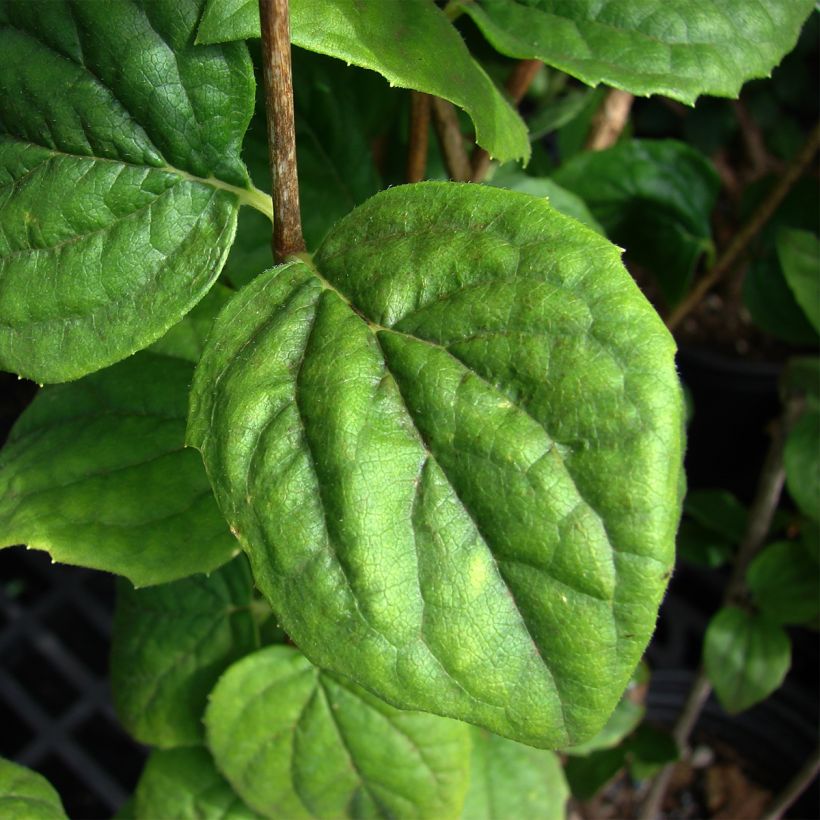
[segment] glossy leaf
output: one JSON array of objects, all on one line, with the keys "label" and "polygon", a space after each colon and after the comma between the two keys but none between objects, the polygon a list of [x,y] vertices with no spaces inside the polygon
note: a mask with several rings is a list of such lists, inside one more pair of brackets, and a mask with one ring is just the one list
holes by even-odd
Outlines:
[{"label": "glossy leaf", "polygon": [[704,651],[704,666],[722,706],[730,713],[743,711],[769,696],[782,682],[790,666],[791,650],[789,638],[780,626],[761,615],[753,615],[734,607],[722,608],[712,619],[705,634]]},{"label": "glossy leaf", "polygon": [[795,230],[783,230],[778,237],[777,244],[778,253],[784,276],[796,299],[816,331],[820,332],[820,241],[816,235],[807,231]]},{"label": "glossy leaf", "polygon": [[802,624],[810,622],[820,614],[820,568],[805,544],[799,542],[781,541],[767,546],[754,560],[748,568],[746,580],[757,605],[766,616],[782,624]]},{"label": "glossy leaf", "polygon": [[146,4],[130,0],[105,5],[93,0],[49,2],[46,7],[23,0],[3,0],[0,4],[0,212],[0,366],[42,382],[68,381],[117,361],[156,340],[203,297],[219,273],[233,237],[239,202],[254,199],[238,150],[253,107],[254,81],[246,47],[239,43],[203,48],[192,43],[201,3],[160,0]]},{"label": "glossy leaf", "polygon": [[559,759],[554,753],[526,746],[473,727],[471,731],[472,747],[469,787],[461,816],[462,820],[519,820],[523,818],[537,818],[541,820],[563,820],[569,791]]},{"label": "glossy leaf", "polygon": [[639,3],[610,0],[463,0],[458,4],[472,18],[495,48],[509,57],[542,60],[594,86],[602,82],[640,95],[661,94],[691,105],[700,94],[735,97],[746,80],[766,76],[795,45],[803,22],[814,7],[814,0],[792,0],[786,3],[769,3],[764,0],[725,0],[719,4],[702,0],[649,0]]},{"label": "glossy leaf", "polygon": [[790,494],[804,513],[815,520],[820,520],[820,408],[809,406],[788,434],[784,452],[784,464],[786,472],[786,483]]},{"label": "glossy leaf", "polygon": [[623,268],[613,245],[534,197],[486,187],[431,183],[389,189],[362,206],[333,229],[315,257],[316,268],[297,260],[254,280],[220,314],[193,385],[189,441],[201,449],[221,507],[253,561],[256,582],[296,643],[318,665],[349,676],[395,705],[458,717],[533,745],[560,747],[589,738],[608,718],[648,640],[673,558],[681,452],[682,404],[669,335]]},{"label": "glossy leaf", "polygon": [[45,387],[20,417],[0,455],[0,546],[23,544],[48,551],[54,560],[122,574],[139,586],[158,583],[217,568],[239,549],[217,507],[200,459],[195,452],[183,449],[188,386],[194,369],[188,362],[144,352],[119,364],[70,384]]},{"label": "glossy leaf", "polygon": [[139,820],[229,820],[254,820],[259,816],[245,805],[217,770],[207,750],[195,747],[160,751],[154,751],[149,758],[137,786],[134,805],[134,816]]},{"label": "glossy leaf", "polygon": [[58,794],[48,781],[40,774],[4,758],[0,758],[0,815],[6,820],[59,820],[67,817]]},{"label": "glossy leaf", "polygon": [[457,817],[468,781],[469,739],[466,725],[430,715],[394,709],[353,684],[315,668],[292,647],[274,646],[255,653],[232,666],[214,689],[205,718],[209,746],[220,769],[248,804],[270,818],[383,817]]},{"label": "glossy leaf", "polygon": [[223,671],[232,663],[258,647],[257,631],[251,611],[252,581],[246,559],[241,556],[207,577],[202,575],[142,590],[134,590],[125,580],[119,584],[112,642],[111,683],[117,713],[125,728],[139,741],[164,748],[198,744],[204,739],[202,719],[208,694]]},{"label": "glossy leaf", "polygon": [[[382,74],[392,85],[418,90],[448,100],[466,111],[475,123],[477,141],[499,160],[528,159],[530,151],[526,127],[481,67],[470,55],[460,35],[432,0],[403,0],[399,3],[367,2],[356,0],[290,0],[291,39],[293,44]],[[198,43],[213,43],[259,36],[258,4],[249,0],[209,0],[198,31]]]},{"label": "glossy leaf", "polygon": [[648,268],[656,278],[664,296],[671,305],[677,302],[688,289],[695,266],[703,255],[713,253],[710,219],[719,188],[719,177],[707,159],[684,144],[671,140],[630,140],[606,150],[579,154],[556,171],[554,178],[557,183],[581,197],[612,240],[625,247],[628,256]]}]

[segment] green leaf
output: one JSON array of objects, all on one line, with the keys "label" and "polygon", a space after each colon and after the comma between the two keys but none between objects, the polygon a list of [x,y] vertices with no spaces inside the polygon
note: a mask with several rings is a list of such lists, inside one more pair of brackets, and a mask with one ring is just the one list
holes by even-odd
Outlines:
[{"label": "green leaf", "polygon": [[208,694],[223,671],[233,662],[258,647],[257,631],[251,611],[252,579],[246,559],[241,555],[208,577],[202,575],[142,590],[135,590],[124,580],[119,584],[112,642],[111,683],[117,713],[126,729],[139,741],[164,748],[197,744],[203,741],[203,717]]},{"label": "green leaf", "polygon": [[[466,111],[475,124],[477,142],[499,161],[528,159],[530,152],[528,135],[523,122],[481,67],[470,55],[460,35],[432,0],[403,0],[399,3],[364,2],[357,0],[290,0],[291,39],[293,44],[382,74],[392,85],[418,90],[448,100]],[[211,43],[259,37],[258,4],[253,0],[209,0],[197,34],[198,43]]]},{"label": "green leaf", "polygon": [[127,0],[108,5],[90,0],[48,3],[45,8],[24,0],[1,0],[0,19],[0,203],[0,366],[41,382],[71,380],[120,360],[157,339],[201,299],[218,275],[234,235],[238,203],[266,199],[252,190],[238,151],[254,102],[254,81],[246,47],[240,43],[201,48],[192,43],[201,3],[157,0],[148,4]]},{"label": "green leaf", "polygon": [[739,543],[745,534],[748,516],[747,510],[731,492],[717,489],[691,490],[684,499],[684,513],[706,529],[733,544]]},{"label": "green leaf", "polygon": [[803,22],[814,6],[813,0],[796,0],[775,4],[757,0],[725,0],[721,4],[695,3],[690,0],[646,0],[642,3],[600,2],[593,0],[461,0],[459,6],[470,15],[496,50],[508,56],[523,59],[539,59],[566,72],[592,86],[602,82],[640,95],[661,94],[691,105],[701,93],[736,98],[743,83],[752,78],[767,76],[796,43]]},{"label": "green leaf", "polygon": [[462,820],[521,820],[526,817],[541,820],[562,820],[566,817],[565,806],[569,791],[559,758],[552,752],[532,748],[473,727],[471,731],[472,747],[469,787],[461,816]]},{"label": "green leaf", "polygon": [[4,758],[0,758],[0,815],[6,820],[57,820],[67,817],[58,794],[43,776],[29,769]]},{"label": "green leaf", "polygon": [[637,780],[647,780],[655,776],[665,765],[677,761],[680,756],[675,740],[668,732],[657,729],[647,724],[642,724],[628,740],[626,746],[629,762],[630,775]]},{"label": "green leaf", "polygon": [[183,448],[188,389],[194,368],[186,361],[143,352],[115,366],[70,384],[48,387],[40,392],[15,425],[0,455],[0,546],[23,544],[48,551],[54,560],[122,574],[141,587],[215,569],[239,550],[217,508],[198,454]]},{"label": "green leaf", "polygon": [[790,494],[800,508],[806,515],[815,520],[820,520],[820,409],[810,405],[789,432],[784,451],[784,463],[786,474],[786,483]]},{"label": "green leaf", "polygon": [[629,257],[648,268],[656,278],[666,300],[671,304],[678,302],[688,289],[695,266],[703,255],[713,253],[710,219],[720,185],[718,176],[710,162],[696,151],[677,141],[630,140],[605,150],[579,154],[555,172],[554,178],[557,183],[582,198],[613,241],[624,246]]},{"label": "green leaf", "polygon": [[789,638],[780,626],[761,615],[753,615],[734,607],[727,607],[720,610],[711,620],[705,634],[704,651],[704,665],[709,678],[721,703],[728,712],[735,713],[745,710],[767,697],[780,686],[790,666],[791,650]]},{"label": "green leaf", "polygon": [[781,380],[781,389],[790,394],[803,395],[809,407],[820,408],[820,358],[816,356],[793,356],[787,362]]},{"label": "green leaf", "polygon": [[677,538],[677,548],[678,558],[700,566],[715,568],[725,565],[731,558],[738,544],[726,540],[714,531],[691,519],[685,517],[681,523]]},{"label": "green leaf", "polygon": [[304,817],[457,817],[468,782],[469,737],[466,725],[434,716],[396,710],[350,682],[318,670],[290,646],[272,646],[249,656],[230,667],[214,689],[205,717],[208,744],[220,769],[247,803],[267,817],[284,817],[293,820]]},{"label": "green leaf", "polygon": [[583,112],[589,104],[592,91],[587,89],[584,90],[572,90],[562,96],[547,103],[530,118],[527,123],[531,140],[537,140],[548,134],[558,130],[571,122]]},{"label": "green leaf", "polygon": [[784,276],[798,303],[805,313],[815,330],[820,334],[820,239],[814,234],[808,231],[794,230],[781,230],[777,240],[777,249]]},{"label": "green leaf", "polygon": [[207,751],[202,748],[180,748],[171,750],[155,751],[151,754],[139,781],[135,795],[135,816],[147,820],[158,818],[165,820],[253,820],[259,816],[247,807],[219,773]]},{"label": "green leaf", "polygon": [[764,614],[773,620],[783,624],[801,624],[810,622],[820,614],[820,568],[804,544],[790,541],[781,541],[768,546],[754,560],[748,568],[746,580],[758,606]]},{"label": "green leaf", "polygon": [[315,257],[316,268],[297,260],[267,273],[243,290],[221,314],[195,376],[188,438],[202,452],[221,507],[252,559],[256,583],[280,617],[286,631],[314,663],[354,679],[396,706],[454,716],[532,745],[563,747],[589,738],[609,717],[647,642],[672,562],[678,507],[683,409],[670,336],[621,265],[614,246],[534,197],[483,186],[429,183],[388,189],[357,209],[331,232]]},{"label": "green leaf", "polygon": [[564,772],[573,796],[580,800],[589,800],[623,768],[626,760],[626,750],[624,746],[618,746],[614,748],[597,751],[585,757],[570,757],[566,762]]},{"label": "green leaf", "polygon": [[617,745],[638,726],[645,714],[645,707],[624,696],[601,731],[595,736],[584,743],[561,750],[566,754],[574,756],[586,756],[592,752],[613,747]]},{"label": "green leaf", "polygon": [[491,185],[525,193],[547,199],[556,210],[577,220],[598,233],[603,235],[605,231],[593,216],[582,199],[571,192],[563,188],[550,178],[538,178],[530,176],[520,171],[506,167],[501,167],[493,176],[490,182]]}]

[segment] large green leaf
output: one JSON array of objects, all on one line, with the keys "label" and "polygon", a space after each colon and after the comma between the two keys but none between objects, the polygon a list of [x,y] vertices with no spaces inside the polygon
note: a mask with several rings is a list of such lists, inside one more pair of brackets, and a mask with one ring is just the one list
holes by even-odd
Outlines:
[{"label": "large green leaf", "polygon": [[777,249],[784,276],[798,303],[802,308],[815,330],[820,334],[820,240],[817,235],[808,231],[796,230],[782,230],[777,239]]},{"label": "large green leaf", "polygon": [[318,670],[290,646],[274,646],[260,651],[233,665],[214,688],[205,718],[209,745],[218,766],[248,805],[270,818],[384,817],[389,818],[452,818],[458,816],[467,786],[470,739],[466,725],[427,714],[396,710],[348,681]]},{"label": "large green leaf", "polygon": [[712,618],[706,631],[704,645],[704,666],[721,704],[731,713],[740,712],[769,696],[782,682],[790,666],[791,648],[788,636],[779,625],[762,615],[753,615],[735,607],[724,607]]},{"label": "large green leaf", "polygon": [[681,470],[682,404],[671,339],[622,266],[614,246],[535,197],[491,188],[445,182],[390,188],[353,212],[330,233],[311,264],[296,260],[255,279],[221,313],[195,376],[188,440],[202,451],[220,505],[252,561],[256,581],[293,639],[314,663],[349,676],[397,706],[453,716],[534,745],[562,747],[592,736],[610,715],[648,640],[672,562]]},{"label": "large green leaf", "polygon": [[0,815],[6,820],[59,820],[66,817],[59,795],[45,778],[33,771],[4,758],[0,758]]},{"label": "large green leaf", "polygon": [[[392,85],[419,90],[450,101],[467,112],[475,124],[477,141],[493,156],[502,161],[529,158],[530,150],[526,127],[478,63],[472,58],[459,34],[432,0],[403,0],[399,2],[361,2],[357,0],[290,0],[291,37],[293,44],[382,74]],[[259,36],[258,3],[254,0],[209,0],[196,37],[199,43],[216,43]]]},{"label": "large green leaf", "polygon": [[774,3],[761,0],[644,0],[638,3],[627,0],[460,0],[459,5],[469,14],[495,48],[509,57],[540,59],[594,86],[601,82],[641,95],[662,94],[692,105],[700,94],[736,97],[745,80],[769,75],[772,69],[795,45],[803,22],[814,7],[814,0],[790,0]]},{"label": "large green leaf", "polygon": [[254,102],[254,81],[246,47],[240,43],[202,48],[193,45],[200,0],[102,3],[92,0],[56,0],[43,5],[25,0],[0,0],[0,289],[0,366],[43,382],[71,380],[119,360],[157,339],[205,294],[220,271],[233,237],[239,201],[265,200],[252,190],[238,151]]},{"label": "large green leaf", "polygon": [[717,173],[706,158],[684,144],[671,140],[631,140],[606,150],[579,154],[554,173],[555,182],[582,198],[613,241],[625,246],[628,256],[646,267],[654,274],[668,302],[673,305],[685,294],[695,267],[702,255],[713,253],[710,219],[720,185]]},{"label": "large green leaf", "polygon": [[143,352],[119,364],[73,383],[48,387],[41,391],[13,428],[0,457],[0,546],[23,544],[48,551],[55,560],[123,574],[139,585],[155,584],[218,567],[239,549],[218,509],[197,453],[183,449],[188,388],[194,367],[186,361]]},{"label": "large green leaf", "polygon": [[153,752],[149,758],[136,789],[134,800],[134,816],[139,820],[183,820],[254,820],[259,816],[247,807],[219,773],[207,751],[201,748],[183,748]]},{"label": "large green leaf", "polygon": [[526,817],[541,820],[562,820],[566,817],[565,806],[569,793],[559,758],[554,753],[526,746],[474,727],[471,732],[472,746],[469,787],[462,814],[462,820],[521,820]]},{"label": "large green leaf", "polygon": [[239,557],[207,577],[202,575],[142,590],[135,590],[125,580],[119,584],[111,656],[111,684],[118,715],[128,731],[141,742],[162,747],[192,745],[202,741],[203,731],[202,719],[208,694],[222,672],[233,662],[258,647],[258,636],[251,612],[252,584],[250,571],[244,556]]},{"label": "large green leaf", "polygon": [[784,462],[786,473],[786,481],[789,492],[805,514],[816,520],[820,520],[820,408],[809,406],[788,434],[784,454]]}]

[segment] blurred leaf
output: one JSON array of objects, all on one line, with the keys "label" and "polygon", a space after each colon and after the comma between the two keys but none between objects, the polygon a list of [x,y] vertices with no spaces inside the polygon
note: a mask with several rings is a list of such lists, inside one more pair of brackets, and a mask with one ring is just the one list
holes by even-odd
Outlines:
[{"label": "blurred leaf", "polygon": [[530,133],[530,139],[534,141],[540,139],[547,134],[554,132],[573,121],[577,117],[588,107],[593,92],[589,89],[582,90],[572,89],[564,95],[549,101],[536,111],[527,122]]},{"label": "blurred leaf", "polygon": [[766,547],[754,560],[747,571],[746,580],[758,606],[764,614],[773,620],[783,624],[800,624],[810,622],[820,614],[820,567],[812,558],[805,544],[791,541],[781,541]]},{"label": "blurred leaf", "polygon": [[816,235],[808,231],[783,229],[778,235],[777,244],[778,254],[784,276],[795,298],[816,331],[820,332],[820,241]]},{"label": "blurred leaf", "polygon": [[675,304],[687,290],[695,267],[702,256],[713,254],[710,219],[719,188],[719,178],[708,159],[684,144],[674,141],[632,140],[602,151],[579,154],[555,172],[554,181],[583,198],[595,217],[604,227],[612,240],[626,247],[627,256],[652,271],[668,303]]},{"label": "blurred leaf", "polygon": [[683,518],[677,536],[677,550],[678,558],[693,564],[710,568],[717,568],[726,564],[730,559],[735,549],[734,545],[709,528],[690,518]]},{"label": "blurred leaf", "polygon": [[594,796],[601,788],[613,778],[624,765],[626,758],[626,750],[622,745],[614,748],[597,751],[585,757],[570,757],[565,764],[564,772],[572,794],[576,798],[580,800],[587,800]]},{"label": "blurred leaf", "polygon": [[671,734],[643,723],[627,741],[630,774],[636,780],[640,781],[652,778],[667,764],[677,761],[680,756],[677,746]]},{"label": "blurred leaf", "polygon": [[684,512],[702,526],[732,543],[737,544],[744,536],[747,523],[748,513],[744,506],[729,491],[708,489],[706,490],[693,490],[688,493],[684,501]]},{"label": "blurred leaf", "polygon": [[752,615],[735,607],[724,607],[712,618],[706,631],[704,646],[704,663],[707,674],[721,703],[728,712],[735,713],[745,710],[767,697],[780,686],[789,668],[791,660],[791,648],[788,636],[779,625],[762,615]]},{"label": "blurred leaf", "polygon": [[613,713],[603,728],[596,736],[585,742],[562,750],[566,754],[574,756],[586,756],[595,751],[612,748],[617,745],[636,728],[643,718],[646,711],[645,707],[634,702],[625,696],[621,699]]},{"label": "blurred leaf", "polygon": [[820,519],[820,411],[815,407],[809,406],[789,433],[785,446],[784,457],[787,487],[792,497],[803,512],[815,520]]},{"label": "blurred leaf", "polygon": [[788,361],[781,380],[783,389],[788,393],[795,393],[804,395],[809,405],[820,405],[820,358],[812,356],[793,357]]},{"label": "blurred leaf", "polygon": [[60,797],[51,784],[39,773],[4,758],[0,758],[0,815],[6,820],[59,820],[67,818]]}]

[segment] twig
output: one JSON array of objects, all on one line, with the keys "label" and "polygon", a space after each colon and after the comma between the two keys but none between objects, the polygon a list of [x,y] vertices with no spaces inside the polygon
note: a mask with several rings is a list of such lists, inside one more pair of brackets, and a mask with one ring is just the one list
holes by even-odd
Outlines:
[{"label": "twig", "polygon": [[[750,510],[744,535],[739,546],[731,577],[724,595],[724,606],[742,601],[745,596],[745,577],[748,566],[763,546],[779,501],[785,478],[783,463],[783,453],[787,435],[802,410],[803,400],[791,399],[787,401],[782,417],[772,425],[770,444],[759,477],[756,493]],[[712,690],[712,686],[702,665],[690,690],[686,701],[673,730],[673,735],[680,750],[685,753],[692,732],[699,716]],[[676,763],[666,765],[653,780],[639,816],[639,820],[653,820],[658,816]]]},{"label": "twig", "polygon": [[779,820],[785,812],[811,784],[820,771],[820,747],[818,747],[794,777],[774,800],[761,820]]},{"label": "twig", "polygon": [[736,100],[733,105],[740,129],[750,167],[747,181],[753,181],[765,175],[771,167],[771,158],[767,151],[764,138],[760,128],[742,100]]},{"label": "twig", "polygon": [[615,144],[627,124],[634,97],[634,95],[621,89],[611,88],[607,92],[599,109],[596,113],[592,121],[585,145],[586,149],[596,151],[608,148]]},{"label": "twig", "polygon": [[431,104],[430,96],[422,92],[412,91],[411,96],[411,105],[409,135],[409,144],[406,173],[407,183],[419,182],[425,178],[426,172]]},{"label": "twig", "polygon": [[[508,96],[513,106],[517,108],[542,65],[541,60],[521,60],[516,65],[507,79],[505,87]],[[483,148],[477,145],[472,153],[471,163],[472,169],[471,178],[472,182],[482,182],[486,176],[490,166],[490,154]]]},{"label": "twig", "polygon": [[446,168],[452,180],[464,182],[469,181],[471,177],[471,168],[458,120],[457,112],[452,104],[438,97],[431,98],[433,119]]},{"label": "twig", "polygon": [[264,87],[267,113],[269,151],[272,179],[272,194],[274,210],[272,247],[275,261],[282,262],[292,254],[306,250],[301,225],[296,158],[288,0],[259,0],[263,56]]},{"label": "twig", "polygon": [[771,192],[759,206],[747,222],[738,232],[712,268],[697,284],[687,296],[672,312],[665,321],[671,331],[699,304],[702,299],[734,265],[750,243],[768,221],[794,185],[809,165],[820,145],[820,123],[814,129],[808,139]]}]

